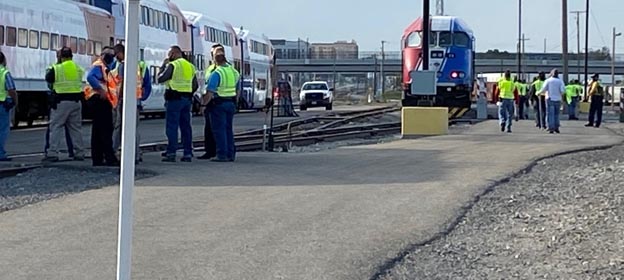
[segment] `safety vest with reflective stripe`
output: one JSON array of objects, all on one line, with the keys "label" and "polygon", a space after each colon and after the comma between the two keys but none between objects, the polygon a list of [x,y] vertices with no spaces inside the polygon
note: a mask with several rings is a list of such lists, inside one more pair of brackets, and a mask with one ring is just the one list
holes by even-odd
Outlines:
[{"label": "safety vest with reflective stripe", "polygon": [[192,86],[193,82],[193,78],[195,74],[195,67],[189,62],[182,58],[180,58],[173,61],[169,63],[174,67],[172,77],[167,83],[168,88],[175,91],[183,93],[192,93],[193,89]]},{"label": "safety vest with reflective stripe", "polygon": [[84,70],[74,62],[70,60],[57,64],[53,65],[54,72],[55,78],[53,86],[53,90],[58,94],[74,94],[82,92],[82,79],[84,75]]},{"label": "safety vest with reflective stripe", "polygon": [[[535,91],[536,95],[541,91],[545,82],[546,81],[538,80],[532,83],[534,84],[531,84],[535,87]],[[540,95],[544,95],[546,94],[542,94]]]},{"label": "safety vest with reflective stripe", "polygon": [[514,99],[514,93],[515,85],[513,81],[504,78],[500,80],[499,80],[498,84],[499,94],[500,98],[505,99]]},{"label": "safety vest with reflective stripe", "polygon": [[8,95],[8,91],[6,88],[6,77],[9,72],[5,67],[1,66],[0,67],[0,102],[5,102]]},{"label": "safety vest with reflective stripe", "polygon": [[[136,93],[136,97],[137,99],[141,99],[143,94],[143,77],[144,77],[147,65],[144,61],[139,61],[138,64],[137,76]],[[122,63],[117,63],[115,69],[111,71],[116,80],[116,82],[119,88],[117,92],[121,92],[120,89],[121,89],[123,77],[120,75],[119,71],[119,67],[120,67]]]},{"label": "safety vest with reflective stripe", "polygon": [[228,65],[223,65],[225,66],[218,67],[216,71],[219,75],[220,79],[220,83],[218,87],[217,92],[218,96],[222,98],[230,98],[236,96],[236,85],[239,78],[239,74],[237,70],[232,67]]},{"label": "safety vest with reflective stripe", "polygon": [[526,96],[527,92],[527,85],[523,83],[519,82],[516,82],[515,85],[518,90],[520,95],[522,96]]},{"label": "safety vest with reflective stripe", "polygon": [[206,83],[209,79],[211,74],[217,69],[217,65],[216,64],[212,64],[206,69],[205,78]]},{"label": "safety vest with reflective stripe", "polygon": [[[116,79],[111,72],[107,73],[105,64],[100,58],[93,63],[93,67],[100,67],[103,75],[103,81],[99,81],[101,86],[107,93],[107,98],[110,104],[114,107],[116,107],[118,103],[117,86]],[[91,98],[96,92],[90,85],[88,82],[84,91],[85,99],[87,100]]]},{"label": "safety vest with reflective stripe", "polygon": [[578,96],[578,89],[576,85],[571,84],[566,86],[565,85],[566,95],[566,100],[567,104],[571,104],[573,98]]}]

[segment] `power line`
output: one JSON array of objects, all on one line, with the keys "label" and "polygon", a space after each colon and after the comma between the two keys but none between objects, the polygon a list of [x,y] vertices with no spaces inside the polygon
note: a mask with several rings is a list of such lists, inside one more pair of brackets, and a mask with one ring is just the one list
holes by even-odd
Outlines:
[{"label": "power line", "polygon": [[607,44],[601,31],[596,19],[594,18],[593,9],[590,13],[592,20],[593,21],[600,36],[602,42],[604,46],[607,46]]}]

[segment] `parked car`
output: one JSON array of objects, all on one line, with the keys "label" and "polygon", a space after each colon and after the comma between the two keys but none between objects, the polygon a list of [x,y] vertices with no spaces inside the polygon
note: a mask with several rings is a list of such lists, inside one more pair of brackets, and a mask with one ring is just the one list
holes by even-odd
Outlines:
[{"label": "parked car", "polygon": [[328,110],[332,110],[333,100],[333,93],[334,89],[329,87],[328,83],[323,81],[316,81],[312,82],[305,82],[301,88],[300,95],[300,110],[303,111],[307,110],[307,108],[316,107],[324,107]]}]

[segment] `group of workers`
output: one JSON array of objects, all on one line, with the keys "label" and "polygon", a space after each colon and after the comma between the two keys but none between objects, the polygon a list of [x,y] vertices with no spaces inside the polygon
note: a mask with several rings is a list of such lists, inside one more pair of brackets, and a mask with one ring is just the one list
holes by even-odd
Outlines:
[{"label": "group of workers", "polygon": [[[88,107],[86,111],[93,119],[91,134],[91,156],[93,166],[118,166],[121,146],[122,109],[125,91],[123,87],[125,48],[121,43],[113,47],[104,47],[86,75],[87,84],[83,88],[83,79],[85,72],[73,59],[72,50],[66,46],[57,51],[57,62],[47,69],[45,76],[49,89],[50,120],[44,150],[44,162],[58,162],[60,158],[60,148],[63,138],[66,140],[69,158],[82,162],[85,158],[85,148],[81,132],[82,126],[83,103]],[[217,44],[212,47],[212,62],[206,74],[206,88],[203,92],[202,104],[206,118],[205,128],[206,152],[200,159],[210,159],[217,162],[233,162],[236,155],[233,130],[233,120],[240,83],[238,71],[226,60],[224,46]],[[185,58],[180,47],[172,45],[158,75],[157,82],[165,84],[166,134],[168,141],[167,149],[163,155],[163,162],[175,162],[178,146],[178,130],[180,130],[183,147],[182,162],[191,162],[193,157],[191,114],[193,95],[199,88],[194,65]],[[0,125],[0,161],[11,161],[4,148],[10,131],[11,111],[16,105],[17,95],[15,84],[7,67],[6,56],[0,51]],[[139,113],[142,108],[141,103],[149,98],[152,88],[151,77],[146,62],[138,61],[137,82],[134,96],[137,100],[136,154],[135,165],[142,161],[139,145],[140,137],[138,131]]]},{"label": "group of workers", "polygon": [[[536,128],[547,130],[551,134],[560,133],[560,122],[559,118],[563,101],[567,104],[568,120],[579,120],[577,113],[577,108],[583,94],[583,87],[579,80],[573,80],[566,85],[559,77],[558,69],[552,69],[549,79],[544,72],[540,72],[530,85],[516,77],[513,81],[510,70],[506,71],[496,86],[497,104],[499,108],[499,118],[501,131],[511,133],[512,121],[516,113],[516,121],[523,119],[529,119],[528,108],[531,103],[535,112]],[[599,80],[599,74],[594,74],[584,101],[591,99],[590,109],[587,127],[600,127],[602,120],[602,116],[604,89]]]}]

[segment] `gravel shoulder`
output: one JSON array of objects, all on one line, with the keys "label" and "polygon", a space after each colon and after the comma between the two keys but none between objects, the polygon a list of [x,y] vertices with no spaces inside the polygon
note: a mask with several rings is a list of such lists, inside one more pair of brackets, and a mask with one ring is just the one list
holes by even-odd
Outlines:
[{"label": "gravel shoulder", "polygon": [[388,280],[393,279],[624,279],[624,194],[624,146],[620,145],[606,150],[584,152],[560,156],[540,161],[528,172],[497,186],[478,201],[450,234],[425,245],[417,247],[408,253],[402,260],[376,279]]},{"label": "gravel shoulder", "polygon": [[[35,169],[10,177],[0,179],[0,213],[7,211],[16,209],[24,206],[60,197],[93,189],[97,189],[118,184],[119,180],[119,168],[87,168],[64,166],[55,166]],[[141,170],[137,170],[136,174],[137,180],[155,175],[151,172]]]}]

